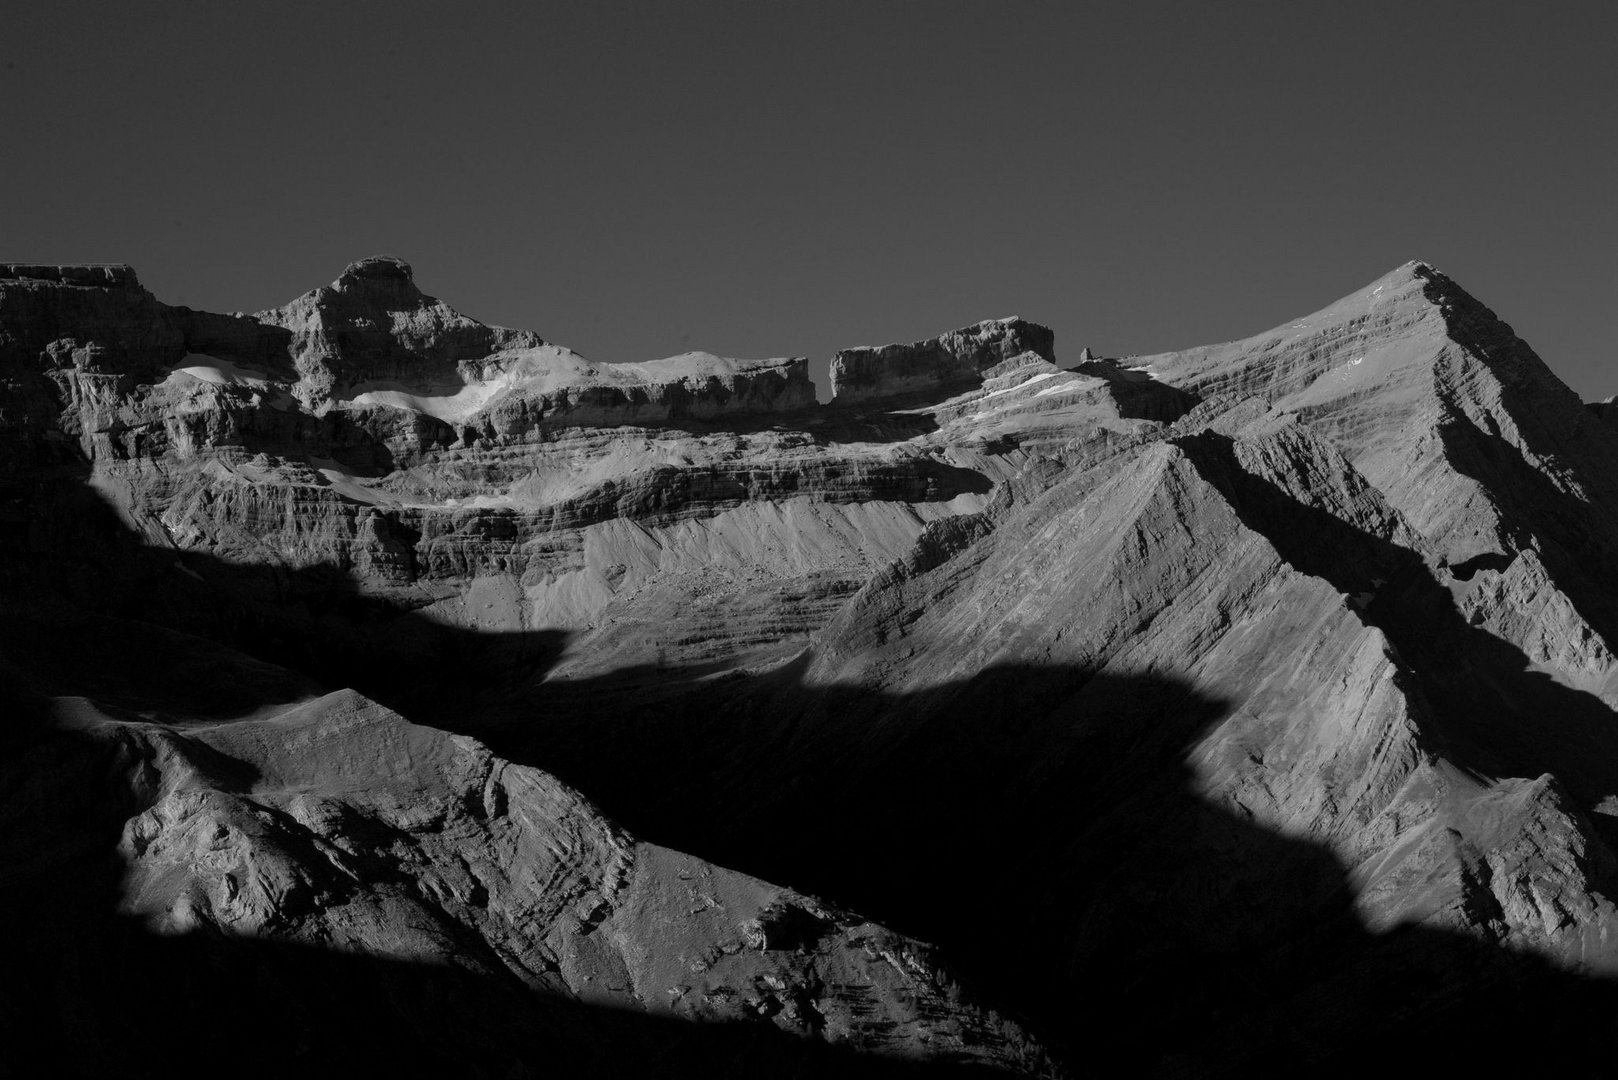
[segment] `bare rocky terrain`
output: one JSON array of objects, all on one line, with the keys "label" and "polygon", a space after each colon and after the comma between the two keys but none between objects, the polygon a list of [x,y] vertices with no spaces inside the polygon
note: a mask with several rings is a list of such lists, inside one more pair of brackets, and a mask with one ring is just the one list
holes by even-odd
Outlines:
[{"label": "bare rocky terrain", "polygon": [[818,405],[805,358],[738,360],[697,353],[637,364],[596,364],[531,332],[483,326],[419,291],[400,260],[373,257],[275,311],[220,316],[162,304],[124,267],[0,265],[0,865],[10,952],[0,998],[10,1076],[43,1057],[66,1075],[160,1075],[207,1065],[246,1075],[439,1071],[451,1075],[1215,1075],[1552,1062],[1610,1048],[1618,1010],[1618,433],[1610,403],[1585,406],[1496,315],[1431,266],[1412,262],[1321,311],[1250,339],[1163,355],[1062,362],[1049,329],[1014,317],[833,358],[830,403]]}]

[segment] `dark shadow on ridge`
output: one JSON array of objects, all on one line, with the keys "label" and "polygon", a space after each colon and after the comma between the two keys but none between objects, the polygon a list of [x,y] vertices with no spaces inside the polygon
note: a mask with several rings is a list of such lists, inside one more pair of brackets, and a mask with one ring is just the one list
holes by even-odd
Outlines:
[{"label": "dark shadow on ridge", "polygon": [[862,1054],[857,1047],[796,1039],[766,1023],[701,1024],[593,1006],[532,991],[514,976],[474,957],[465,967],[422,963],[203,930],[162,936],[121,911],[123,864],[116,851],[125,821],[151,803],[153,794],[113,780],[129,768],[120,740],[54,728],[46,701],[9,677],[0,694],[7,721],[0,774],[0,902],[9,932],[0,987],[0,1076],[168,1077],[217,1074],[222,1068],[244,1077],[468,1076],[489,1078],[663,1076],[904,1077],[988,1075],[987,1070],[944,1062],[922,1063]]},{"label": "dark shadow on ridge", "polygon": [[[346,663],[374,698],[452,711],[489,672],[519,655],[545,657],[550,635],[525,636],[495,661],[472,653],[502,645],[490,635],[454,634],[403,611],[355,636],[332,634],[319,617],[254,619],[238,600],[220,600],[217,609],[189,612],[149,590],[188,576],[165,571],[168,553],[143,547],[126,536],[107,566],[69,597],[10,563],[3,594],[8,615],[0,639],[0,911],[11,931],[0,991],[0,1076],[186,1076],[228,1068],[247,1077],[441,1074],[497,1078],[540,1076],[883,1077],[1001,1074],[954,1060],[912,1061],[868,1052],[861,1045],[796,1038],[767,1022],[708,1024],[596,1006],[533,991],[498,965],[451,967],[200,930],[161,936],[122,912],[124,863],[117,851],[126,822],[158,797],[131,765],[121,734],[91,734],[53,720],[51,697],[84,695],[106,703],[99,710],[126,721],[170,723],[251,716],[306,697]],[[265,649],[302,668],[283,670],[187,635],[201,628]],[[84,593],[133,567],[144,569],[115,604]],[[93,612],[143,600],[156,607],[145,621]],[[366,598],[339,596],[332,611],[345,620],[367,610]],[[68,571],[96,552],[82,548],[47,564]],[[412,678],[409,669],[426,661],[448,679]],[[372,647],[352,644],[370,636],[382,639]]]},{"label": "dark shadow on ridge", "polygon": [[1400,1060],[1479,1064],[1513,1059],[1491,1036],[1501,1022],[1531,1023],[1588,1048],[1618,1009],[1618,989],[1466,937],[1410,926],[1384,936],[1366,933],[1353,911],[1347,870],[1323,847],[1277,835],[1198,798],[1183,755],[1227,708],[1173,678],[1102,675],[1069,669],[1010,666],[902,698],[802,683],[797,670],[672,689],[661,699],[615,689],[638,683],[633,672],[541,690],[526,714],[475,732],[502,754],[538,763],[581,789],[630,828],[728,865],[831,897],[900,930],[941,944],[966,979],[1015,1011],[1075,1069],[1088,1060],[1116,1061],[1121,1071],[1231,1075],[1284,1071],[1281,1060],[1332,1075],[1375,1064],[1367,1031],[1414,1038],[1435,1026],[1447,1033]]},{"label": "dark shadow on ridge", "polygon": [[1175,422],[1195,408],[1203,399],[1197,394],[1156,380],[1143,371],[1124,368],[1111,360],[1091,360],[1066,370],[1104,380],[1120,416],[1127,419],[1143,419],[1169,424]]},{"label": "dark shadow on ridge", "polygon": [[1618,639],[1618,603],[1594,583],[1612,580],[1618,573],[1618,523],[1598,518],[1590,504],[1559,489],[1514,446],[1495,431],[1483,431],[1462,416],[1453,413],[1437,426],[1447,457],[1459,473],[1482,483],[1501,501],[1502,517],[1517,524],[1519,547],[1532,543],[1539,551],[1547,572],[1587,621],[1609,640]]},{"label": "dark shadow on ridge", "polygon": [[[623,670],[586,683],[544,684],[491,713],[477,734],[506,756],[538,763],[580,788],[630,827],[709,858],[831,897],[947,948],[972,984],[994,988],[1075,1064],[1098,1052],[1164,1071],[1269,1072],[1283,1053],[1330,1073],[1376,1066],[1383,1051],[1365,1038],[1370,1030],[1421,1041],[1400,1060],[1490,1067],[1533,1060],[1547,1042],[1573,1054],[1601,1052],[1618,1020],[1618,987],[1473,938],[1415,926],[1370,935],[1354,916],[1347,870],[1325,849],[1263,830],[1197,798],[1182,756],[1228,708],[1171,679],[1100,676],[1077,670],[1003,667],[905,699],[803,683],[798,669],[651,690],[653,674]],[[1228,439],[1213,434],[1177,440],[1207,479],[1226,493],[1246,524],[1274,542],[1285,560],[1351,595],[1372,594],[1362,617],[1386,632],[1434,708],[1429,744],[1463,769],[1485,776],[1558,776],[1585,808],[1613,790],[1611,762],[1618,762],[1618,718],[1598,699],[1534,671],[1519,649],[1468,623],[1416,555],[1303,504],[1235,465]],[[1500,1046],[1501,1025],[1539,1032],[1532,1045]],[[1610,820],[1592,821],[1613,842]]]},{"label": "dark shadow on ridge", "polygon": [[[1415,553],[1352,527],[1324,510],[1306,506],[1268,482],[1244,471],[1235,461],[1229,437],[1206,433],[1176,440],[1205,478],[1226,493],[1246,525],[1270,539],[1285,560],[1300,570],[1326,580],[1348,597],[1370,597],[1358,606],[1362,619],[1382,630],[1417,679],[1437,727],[1433,746],[1460,767],[1491,777],[1556,775],[1586,810],[1618,790],[1618,714],[1595,695],[1560,684],[1534,666],[1521,649],[1466,620],[1451,593]],[[1448,569],[1455,580],[1470,580],[1480,570],[1505,570],[1513,559],[1503,553],[1487,553]]]},{"label": "dark shadow on ridge", "polygon": [[[996,668],[904,698],[803,682],[800,664],[764,675],[688,680],[676,673],[630,670],[561,685],[539,682],[561,643],[552,635],[487,635],[448,629],[360,594],[334,569],[300,572],[185,561],[229,596],[172,568],[172,553],[143,546],[94,502],[66,506],[39,546],[28,528],[1,577],[11,598],[31,597],[30,630],[0,644],[62,694],[79,684],[116,695],[118,676],[42,656],[78,619],[51,606],[161,624],[238,648],[328,686],[350,685],[412,717],[476,735],[503,756],[556,773],[642,837],[824,897],[939,945],[986,1002],[1019,1013],[1075,1067],[1092,1059],[1163,1075],[1348,1071],[1380,1064],[1387,1051],[1366,1035],[1417,1042],[1399,1061],[1497,1066],[1518,1056],[1498,1039],[1502,1025],[1536,1033],[1521,1058],[1535,1061],[1545,1045],[1605,1047],[1618,1004],[1613,987],[1465,937],[1417,927],[1372,936],[1355,919],[1346,869],[1323,847],[1279,836],[1198,798],[1183,756],[1230,706],[1174,678],[1031,666]],[[462,1073],[607,1075],[628,1070],[719,1075],[907,1074],[914,1067],[797,1043],[761,1029],[693,1026],[531,999],[520,986],[457,971],[237,939],[155,938],[118,916],[117,833],[131,808],[82,798],[104,781],[106,763],[37,725],[37,706],[23,701],[8,757],[52,750],[70,763],[62,777],[34,769],[7,805],[35,807],[46,829],[10,831],[3,862],[11,925],[29,928],[2,1005],[14,1029],[7,1044],[128,1064],[126,1046],[194,1058],[198,1041],[221,1054],[260,1039],[253,1069],[347,1072],[435,1063]],[[1313,522],[1282,555],[1348,590],[1376,570],[1395,574],[1369,607],[1434,695],[1463,692],[1475,672],[1443,673],[1444,651],[1407,633],[1438,619],[1445,647],[1477,648],[1499,689],[1526,708],[1565,707],[1570,699],[1474,628],[1455,624],[1448,594],[1394,548],[1231,475],[1222,477],[1241,513],[1273,539],[1276,520]],[[1473,736],[1451,712],[1442,725],[1458,759],[1496,776],[1528,763],[1500,730]],[[236,716],[296,690],[266,676],[210,705]],[[154,688],[131,682],[133,706],[161,708],[163,641],[152,638]],[[1566,732],[1605,748],[1594,711],[1577,706]],[[1223,450],[1212,442],[1192,458],[1218,479]],[[110,649],[128,622],[100,624]]]}]

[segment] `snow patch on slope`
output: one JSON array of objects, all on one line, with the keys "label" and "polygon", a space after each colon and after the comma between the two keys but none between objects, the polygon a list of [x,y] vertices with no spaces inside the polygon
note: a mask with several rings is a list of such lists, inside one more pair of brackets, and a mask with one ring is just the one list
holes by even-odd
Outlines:
[{"label": "snow patch on slope", "polygon": [[697,352],[635,363],[594,363],[569,350],[553,345],[494,356],[489,363],[496,373],[484,379],[446,381],[438,385],[409,386],[398,382],[370,382],[355,386],[348,403],[361,406],[382,406],[429,415],[446,422],[465,422],[509,394],[551,398],[600,388],[647,390],[676,383],[695,388],[712,381],[729,382],[739,377],[787,370],[789,359],[741,360]]},{"label": "snow patch on slope", "polygon": [[271,375],[226,360],[199,353],[188,353],[164,381],[163,385],[174,385],[182,377],[216,385],[246,385],[261,389],[269,387],[272,380]]}]

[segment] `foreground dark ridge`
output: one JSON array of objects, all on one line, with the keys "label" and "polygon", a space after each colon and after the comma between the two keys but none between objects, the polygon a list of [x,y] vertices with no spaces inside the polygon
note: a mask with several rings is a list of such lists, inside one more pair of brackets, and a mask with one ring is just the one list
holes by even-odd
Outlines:
[{"label": "foreground dark ridge", "polygon": [[[1138,1071],[1271,1071],[1275,1053],[1328,1070],[1363,1065],[1368,1029],[1417,1036],[1435,1061],[1499,1061],[1604,1043],[1612,1008],[1612,809],[1618,802],[1613,695],[1615,438],[1493,314],[1432,268],[1413,262],[1327,309],[1241,343],[1062,369],[1044,328],[1003,319],[913,344],[839,353],[833,404],[816,407],[802,360],[731,361],[699,354],[621,368],[591,364],[531,333],[483,327],[417,291],[404,264],[378,258],[272,313],[219,317],[160,305],[122,268],[17,268],[0,271],[0,356],[8,671],[31,692],[0,769],[18,815],[61,806],[48,831],[8,827],[7,877],[37,935],[24,968],[54,996],[12,995],[30,1038],[73,1043],[79,1072],[108,1071],[114,1046],[83,1036],[162,1024],[122,1003],[149,970],[182,987],[205,967],[266,973],[219,1039],[264,1019],[286,1032],[265,1061],[364,1060],[402,1020],[421,1033],[398,1058],[437,1054],[491,1071],[644,1067],[726,1072],[968,1067],[1035,1073],[1104,1053]],[[278,989],[319,971],[322,989],[293,1017]],[[336,1005],[371,979],[394,989],[357,1014]]]}]

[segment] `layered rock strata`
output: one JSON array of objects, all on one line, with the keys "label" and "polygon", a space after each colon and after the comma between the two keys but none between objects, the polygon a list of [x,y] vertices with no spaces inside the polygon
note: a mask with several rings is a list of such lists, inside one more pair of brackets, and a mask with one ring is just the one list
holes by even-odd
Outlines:
[{"label": "layered rock strata", "polygon": [[1049,329],[1014,317],[986,321],[931,339],[908,344],[840,350],[831,361],[830,376],[833,401],[839,404],[860,403],[961,390],[987,369],[1019,355],[1031,354],[1048,362],[1053,361],[1054,335]]},{"label": "layered rock strata", "polygon": [[[216,933],[448,963],[526,995],[808,1040],[746,1045],[755,1064],[809,1045],[880,1055],[811,1059],[817,1071],[902,1057],[1035,1073],[1104,1055],[1162,1074],[1264,1072],[1273,1050],[1324,1069],[1376,1065],[1366,1029],[1426,1037],[1433,1061],[1509,1061],[1499,1030],[1533,1030],[1560,1046],[1593,1045],[1616,1004],[1618,705],[1618,432],[1566,389],[1509,327],[1434,268],[1412,262],[1326,309],[1248,340],[1158,356],[1057,363],[1049,330],[1016,319],[987,322],[928,341],[838,354],[831,405],[816,406],[802,360],[728,361],[698,353],[640,365],[596,365],[526,332],[483,327],[418,292],[404,263],[376,258],[273,313],[217,317],[159,304],[126,269],[9,267],[0,276],[0,518],[11,629],[0,650],[51,704],[0,776],[70,776],[76,809],[18,865],[35,874],[70,849],[118,868],[115,904],[154,935]],[[113,631],[60,623],[64,609],[158,624],[129,666],[99,672],[72,651]],[[230,694],[198,706],[183,654],[233,674]],[[597,1018],[573,1050],[608,1039]]]}]

